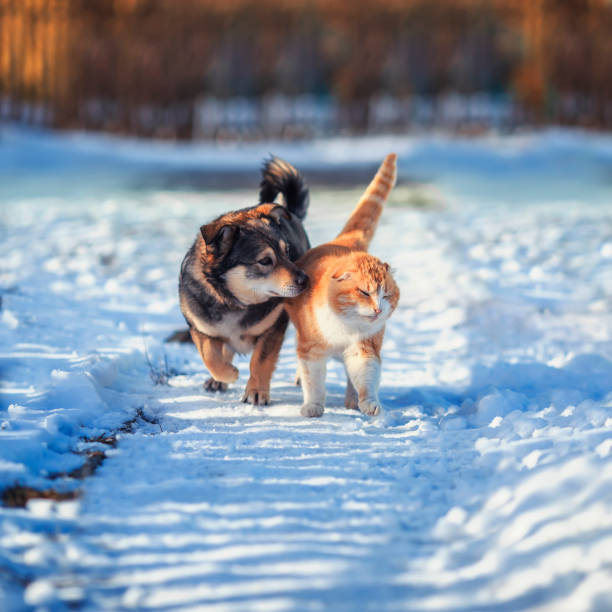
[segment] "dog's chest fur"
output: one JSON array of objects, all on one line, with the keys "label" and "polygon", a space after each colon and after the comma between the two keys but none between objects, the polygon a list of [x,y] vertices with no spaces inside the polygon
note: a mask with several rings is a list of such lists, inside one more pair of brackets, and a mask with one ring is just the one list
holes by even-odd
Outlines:
[{"label": "dog's chest fur", "polygon": [[236,353],[247,353],[251,351],[257,338],[274,324],[280,315],[283,307],[280,300],[270,300],[270,302],[249,307],[244,310],[225,311],[221,316],[213,320],[201,312],[197,312],[198,308],[192,308],[188,301],[184,301],[181,305],[184,313],[189,322],[199,331],[211,337],[223,338]]}]

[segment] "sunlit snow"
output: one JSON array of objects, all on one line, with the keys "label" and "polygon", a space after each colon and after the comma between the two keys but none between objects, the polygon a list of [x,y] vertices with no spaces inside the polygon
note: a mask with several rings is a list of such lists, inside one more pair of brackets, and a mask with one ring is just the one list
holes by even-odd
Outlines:
[{"label": "sunlit snow", "polygon": [[[501,610],[600,611],[612,609],[612,138],[560,131],[474,140],[392,137],[224,147],[145,143],[76,134],[62,137],[6,128],[0,135],[0,488],[17,483],[43,488],[83,488],[78,501],[32,500],[25,509],[0,508],[0,610],[41,609],[372,610]],[[273,382],[273,405],[262,409],[240,403],[249,358],[239,358],[240,380],[226,395],[209,395],[201,387],[207,375],[193,346],[162,343],[167,334],[183,326],[177,299],[178,267],[200,224],[218,213],[255,203],[259,163],[270,150],[304,170],[349,169],[361,182],[348,188],[313,186],[306,225],[314,245],[337,233],[370,173],[391,149],[399,154],[400,179],[370,251],[391,263],[401,289],[400,305],[387,326],[380,393],[385,413],[373,419],[342,408],[344,373],[338,364],[329,365],[327,411],[321,420],[301,418],[293,333],[287,337]],[[139,412],[146,417],[120,436],[99,471],[84,481],[50,477],[81,466],[88,439],[116,430]],[[238,184],[195,186],[193,172],[211,176],[229,169],[244,176]]]}]

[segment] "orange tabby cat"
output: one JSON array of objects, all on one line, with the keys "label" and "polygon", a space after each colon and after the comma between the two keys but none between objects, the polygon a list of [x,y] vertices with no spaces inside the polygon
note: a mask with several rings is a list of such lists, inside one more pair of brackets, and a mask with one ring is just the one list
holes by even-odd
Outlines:
[{"label": "orange tabby cat", "polygon": [[342,358],[347,372],[347,384],[345,404],[348,408],[357,408],[367,415],[377,415],[381,409],[378,394],[380,375],[380,353],[386,322],[398,304],[399,291],[387,264],[366,252],[375,230],[384,204],[396,180],[396,154],[390,154],[385,159],[342,231],[335,240],[310,250],[296,263],[311,279],[311,286],[297,297],[286,300],[285,307],[297,331],[297,347],[300,376],[304,397],[301,415],[316,418],[324,413],[326,360],[333,356]]}]

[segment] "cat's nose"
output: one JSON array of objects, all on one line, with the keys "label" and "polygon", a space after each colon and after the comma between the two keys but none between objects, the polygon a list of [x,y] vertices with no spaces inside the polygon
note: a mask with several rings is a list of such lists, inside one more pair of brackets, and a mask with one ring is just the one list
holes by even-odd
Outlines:
[{"label": "cat's nose", "polygon": [[378,315],[383,311],[377,306],[376,305],[373,309],[375,314]]}]

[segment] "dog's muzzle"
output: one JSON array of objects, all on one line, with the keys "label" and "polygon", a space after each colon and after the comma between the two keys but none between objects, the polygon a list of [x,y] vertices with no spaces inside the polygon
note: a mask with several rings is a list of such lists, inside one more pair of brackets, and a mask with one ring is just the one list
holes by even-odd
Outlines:
[{"label": "dog's muzzle", "polygon": [[285,297],[295,297],[301,294],[307,287],[309,283],[309,277],[303,272],[298,270],[294,274],[292,282],[284,285],[281,293],[271,292],[273,295]]}]

